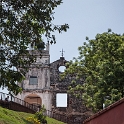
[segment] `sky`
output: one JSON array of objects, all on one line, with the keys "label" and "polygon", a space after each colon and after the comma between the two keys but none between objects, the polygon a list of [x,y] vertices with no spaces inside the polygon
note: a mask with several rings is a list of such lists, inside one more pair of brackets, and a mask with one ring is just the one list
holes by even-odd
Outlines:
[{"label": "sky", "polygon": [[100,33],[107,32],[109,27],[112,31],[119,34],[123,34],[124,32],[124,0],[63,0],[63,3],[55,9],[55,13],[54,15],[55,19],[53,22],[53,23],[58,25],[67,23],[70,27],[67,32],[62,32],[64,33],[60,34],[56,32],[55,33],[57,43],[50,46],[50,56],[51,62],[52,62],[60,58],[62,47],[65,52],[64,51],[64,56],[66,60],[72,60],[74,56],[75,57],[78,57],[79,53],[78,52],[78,47],[83,45],[83,43],[87,41],[85,39],[87,35],[89,38],[90,39],[94,39],[97,33]]},{"label": "sky", "polygon": [[[123,34],[124,32],[124,0],[63,0],[63,3],[54,10],[55,14],[54,15],[55,19],[53,22],[54,24],[59,25],[67,23],[70,27],[67,32],[64,32],[60,34],[56,32],[54,34],[56,37],[57,44],[50,45],[50,61],[52,62],[57,60],[60,58],[62,49],[65,51],[64,54],[65,59],[69,61],[73,59],[73,57],[78,57],[79,53],[78,52],[78,47],[83,45],[83,43],[87,41],[85,39],[87,35],[90,39],[94,39],[97,33],[100,33],[107,32],[109,27],[112,31],[119,34]],[[6,92],[6,90],[2,91],[0,88],[0,92]]]}]

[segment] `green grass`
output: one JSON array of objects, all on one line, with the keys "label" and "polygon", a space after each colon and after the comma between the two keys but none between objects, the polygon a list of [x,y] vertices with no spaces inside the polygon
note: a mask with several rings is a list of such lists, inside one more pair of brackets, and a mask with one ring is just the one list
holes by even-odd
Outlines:
[{"label": "green grass", "polygon": [[50,124],[65,124],[65,123],[58,121],[52,118],[47,117],[46,120],[47,118],[47,123]]},{"label": "green grass", "polygon": [[[0,107],[0,124],[32,124],[30,123],[26,120],[27,117],[32,116],[34,115],[32,114],[22,112],[18,112],[10,110]],[[64,123],[51,118],[47,117],[47,121],[48,123],[46,124],[64,124]]]}]

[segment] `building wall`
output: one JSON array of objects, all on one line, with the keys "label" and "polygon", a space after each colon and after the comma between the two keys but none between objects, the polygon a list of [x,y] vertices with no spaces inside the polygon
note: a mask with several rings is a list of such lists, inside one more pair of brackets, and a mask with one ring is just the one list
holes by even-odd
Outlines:
[{"label": "building wall", "polygon": [[111,109],[111,108],[108,110],[107,110],[104,112],[100,114],[98,112],[99,115],[96,117],[90,120],[85,122],[84,124],[124,124],[124,100],[122,103],[116,106]]},{"label": "building wall", "polygon": [[[34,91],[24,91],[20,94],[18,94],[18,98],[23,99],[21,100],[25,100],[25,98],[28,98],[26,97],[33,95],[31,94],[35,94],[35,96],[39,96],[41,100],[41,105],[44,105],[47,110],[51,110],[52,105],[51,102],[52,98],[52,94],[50,90],[43,90],[45,91],[38,90],[40,91],[36,90]],[[36,103],[37,104],[35,99],[32,103]]]},{"label": "building wall", "polygon": [[[26,78],[23,82],[23,84],[22,88],[26,90],[27,89],[43,89],[45,87],[49,87],[50,85],[49,72],[49,68],[47,67],[43,67],[39,68],[33,67],[34,68],[29,68],[29,72],[26,74]],[[30,85],[29,79],[30,81],[30,76],[37,76],[38,80],[38,84],[36,85]]]},{"label": "building wall", "polygon": [[[45,107],[47,110],[51,110],[51,103],[52,93],[50,89],[50,69],[49,62],[50,58],[49,51],[47,50],[42,50],[41,52],[34,50],[32,54],[36,56],[36,62],[35,62],[31,65],[30,66],[28,71],[25,76],[25,80],[21,83],[19,84],[22,88],[23,89],[22,93],[17,95],[17,97],[23,100],[25,100],[32,104],[40,104],[41,102],[41,105],[45,105]],[[30,76],[36,76],[38,80],[38,83],[36,84],[30,84]],[[29,96],[33,98],[31,98],[29,99],[31,100],[25,99]],[[39,101],[36,101],[36,97],[38,97]],[[30,50],[29,52],[31,52]]]}]

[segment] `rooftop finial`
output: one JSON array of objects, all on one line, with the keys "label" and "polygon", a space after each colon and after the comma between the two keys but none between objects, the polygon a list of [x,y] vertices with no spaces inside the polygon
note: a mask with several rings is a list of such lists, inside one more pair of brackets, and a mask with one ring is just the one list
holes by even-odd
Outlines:
[{"label": "rooftop finial", "polygon": [[62,56],[63,58],[63,54],[65,51],[64,52],[62,48],[62,51],[60,51],[62,54]]}]

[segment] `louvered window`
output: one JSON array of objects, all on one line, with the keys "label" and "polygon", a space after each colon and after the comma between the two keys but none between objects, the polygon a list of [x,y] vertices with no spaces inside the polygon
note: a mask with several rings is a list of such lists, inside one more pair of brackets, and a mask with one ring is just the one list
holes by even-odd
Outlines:
[{"label": "louvered window", "polygon": [[37,76],[30,76],[29,84],[32,85],[37,85],[38,83],[38,81]]}]

